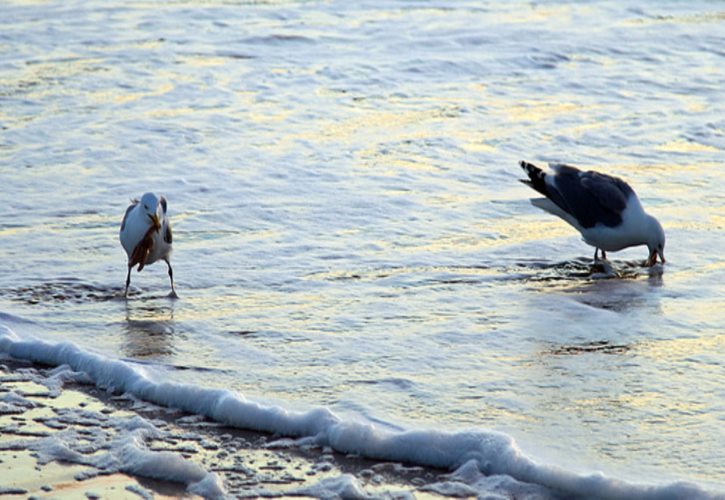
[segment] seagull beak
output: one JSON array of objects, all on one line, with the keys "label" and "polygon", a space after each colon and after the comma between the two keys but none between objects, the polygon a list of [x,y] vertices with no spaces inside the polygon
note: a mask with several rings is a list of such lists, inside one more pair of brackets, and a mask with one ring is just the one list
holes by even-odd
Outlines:
[{"label": "seagull beak", "polygon": [[150,220],[151,219],[153,226],[157,232],[160,230],[161,226],[158,216],[155,214],[151,215],[149,215]]}]

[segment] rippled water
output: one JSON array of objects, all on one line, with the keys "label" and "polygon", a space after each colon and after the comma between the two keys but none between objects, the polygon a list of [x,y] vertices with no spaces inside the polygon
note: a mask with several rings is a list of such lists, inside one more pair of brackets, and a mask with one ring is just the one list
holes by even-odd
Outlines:
[{"label": "rippled water", "polygon": [[[4,2],[0,19],[0,310],[34,321],[34,333],[50,339],[67,339],[111,355],[165,368],[173,379],[241,390],[245,395],[301,407],[323,404],[342,414],[395,426],[498,429],[513,435],[527,454],[562,466],[640,480],[683,479],[722,486],[725,482],[725,335],[725,197],[723,159],[725,144],[725,9],[718,2],[588,2],[213,2],[90,2]],[[618,278],[601,280],[590,262],[594,251],[563,223],[531,207],[516,161],[563,161],[625,177],[668,231],[667,266],[650,271],[641,267],[645,247],[610,255]],[[132,275],[133,298],[122,300],[126,261],[116,233],[129,199],[150,190],[166,195],[175,232],[174,269],[181,301],[168,301],[165,265],[155,265]]]}]

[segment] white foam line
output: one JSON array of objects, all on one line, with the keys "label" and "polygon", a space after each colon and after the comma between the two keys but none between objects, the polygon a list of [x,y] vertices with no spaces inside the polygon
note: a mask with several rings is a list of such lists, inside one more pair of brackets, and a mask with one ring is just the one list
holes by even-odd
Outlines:
[{"label": "white foam line", "polygon": [[318,443],[344,453],[355,453],[363,457],[429,466],[452,470],[474,459],[480,471],[486,474],[504,474],[523,482],[538,484],[560,493],[600,498],[628,498],[637,500],[712,499],[725,497],[707,492],[692,483],[678,482],[665,485],[635,485],[599,474],[579,475],[552,466],[537,464],[521,452],[512,438],[504,434],[486,430],[453,433],[431,430],[389,431],[369,424],[343,421],[328,409],[318,408],[305,412],[291,411],[278,406],[264,406],[232,391],[168,382],[155,382],[148,377],[143,368],[86,351],[69,342],[53,343],[35,339],[20,339],[10,328],[0,325],[0,351],[17,358],[53,366],[68,365],[74,370],[84,372],[101,388],[128,393],[142,400],[204,416],[229,426],[290,436],[312,438]]}]

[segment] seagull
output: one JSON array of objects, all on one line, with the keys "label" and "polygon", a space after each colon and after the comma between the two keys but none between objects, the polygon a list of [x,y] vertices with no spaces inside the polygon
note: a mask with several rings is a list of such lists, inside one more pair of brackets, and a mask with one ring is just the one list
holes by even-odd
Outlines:
[{"label": "seagull", "polygon": [[171,285],[170,297],[177,298],[173,280],[173,271],[169,260],[172,249],[172,231],[167,215],[167,202],[165,198],[149,192],[144,194],[140,200],[134,198],[126,211],[121,224],[120,233],[120,241],[128,257],[128,270],[124,297],[127,297],[130,280],[131,270],[137,263],[139,272],[147,265],[162,259],[166,262]]},{"label": "seagull", "polygon": [[606,251],[616,251],[632,246],[647,245],[650,254],[645,264],[651,267],[657,262],[657,255],[665,263],[664,251],[665,235],[662,227],[658,220],[645,212],[634,190],[622,179],[593,171],[582,171],[572,166],[561,164],[549,164],[550,172],[544,172],[541,168],[521,160],[520,165],[530,179],[520,181],[547,197],[530,199],[533,205],[561,218],[580,232],[585,242],[595,247],[594,260],[598,261],[598,252],[601,251],[602,259],[606,259]]}]

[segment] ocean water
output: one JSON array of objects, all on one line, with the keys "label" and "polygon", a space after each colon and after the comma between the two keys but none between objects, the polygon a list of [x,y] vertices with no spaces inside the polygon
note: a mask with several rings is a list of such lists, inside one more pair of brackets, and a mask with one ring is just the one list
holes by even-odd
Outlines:
[{"label": "ocean water", "polygon": [[[0,319],[18,335],[48,343],[71,342],[81,350],[140,369],[152,380],[208,389],[229,389],[263,405],[314,416],[323,407],[338,422],[372,425],[383,433],[434,429],[451,433],[494,431],[510,438],[531,461],[577,474],[600,472],[612,479],[650,484],[686,481],[714,491],[725,491],[725,195],[725,6],[711,1],[625,2],[232,2],[9,2],[0,6]],[[532,207],[517,162],[523,158],[535,163],[566,162],[624,177],[667,231],[666,265],[644,269],[645,247],[608,254],[617,277],[603,280],[591,265],[592,250],[564,223]],[[166,195],[175,236],[173,262],[179,300],[170,300],[165,264],[155,264],[132,276],[132,297],[122,299],[127,260],[118,240],[118,228],[129,199],[150,190]]]}]

